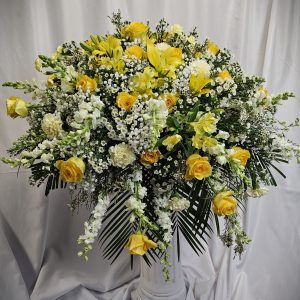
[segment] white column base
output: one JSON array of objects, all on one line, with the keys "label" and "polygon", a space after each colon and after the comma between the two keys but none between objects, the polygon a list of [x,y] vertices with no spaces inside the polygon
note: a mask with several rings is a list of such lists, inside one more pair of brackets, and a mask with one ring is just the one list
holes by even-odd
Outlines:
[{"label": "white column base", "polygon": [[131,295],[132,300],[182,300],[186,299],[186,288],[185,284],[184,277],[181,265],[177,258],[176,242],[172,244],[175,246],[168,251],[171,255],[169,259],[172,265],[169,269],[170,271],[170,280],[166,282],[163,276],[162,265],[158,260],[157,262],[151,261],[152,265],[150,268],[145,261],[141,257],[141,270],[140,279],[137,290],[133,291]]}]

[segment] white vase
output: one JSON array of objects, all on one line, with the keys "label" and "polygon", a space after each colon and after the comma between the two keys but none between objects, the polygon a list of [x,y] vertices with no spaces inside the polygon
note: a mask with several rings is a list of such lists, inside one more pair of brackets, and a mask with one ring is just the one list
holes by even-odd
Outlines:
[{"label": "white vase", "polygon": [[131,296],[133,300],[182,300],[186,299],[186,289],[182,267],[180,262],[178,262],[177,256],[176,241],[173,241],[173,247],[168,250],[170,254],[169,260],[173,266],[169,267],[170,273],[170,277],[169,281],[165,281],[163,274],[163,266],[158,260],[155,262],[151,260],[152,265],[149,267],[142,257],[140,260],[141,264],[141,269],[140,278],[137,289],[133,291]]}]

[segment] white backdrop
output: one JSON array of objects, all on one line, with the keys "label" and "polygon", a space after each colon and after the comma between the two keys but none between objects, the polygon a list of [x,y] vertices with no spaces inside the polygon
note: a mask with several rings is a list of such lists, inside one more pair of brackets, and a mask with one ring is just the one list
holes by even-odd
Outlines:
[{"label": "white backdrop", "polygon": [[[179,1],[173,0],[116,0],[112,1],[106,0],[0,0],[0,81],[23,80],[38,76],[33,63],[38,54],[51,54],[59,44],[65,41],[86,39],[90,34],[105,33],[112,30],[107,16],[120,8],[124,16],[132,20],[149,20],[153,26],[162,16],[171,23],[180,23],[188,30],[197,25],[201,40],[207,36],[223,47],[231,49],[247,73],[253,73],[266,76],[268,89],[272,92],[287,90],[293,91],[297,96],[296,100],[290,100],[279,113],[280,118],[290,120],[300,114],[300,57],[300,1],[192,0]],[[126,253],[112,266],[101,258],[99,251],[94,250],[87,264],[77,257],[76,237],[82,232],[82,223],[88,215],[84,210],[79,216],[72,217],[66,207],[68,194],[62,191],[53,192],[47,199],[43,195],[43,189],[34,189],[27,184],[28,171],[21,171],[18,178],[15,170],[0,164],[0,300],[46,300],[54,299],[69,300],[102,299],[129,300],[131,291],[136,284],[140,266],[135,260],[134,269],[130,271],[130,259]],[[241,260],[232,260],[232,251],[223,247],[220,241],[215,237],[209,241],[206,253],[200,257],[195,256],[187,246],[183,245],[182,258],[189,290],[188,299],[205,300],[300,300],[300,185],[300,167],[293,161],[289,166],[281,167],[288,176],[286,182],[279,178],[279,186],[263,198],[249,201],[244,219],[246,228],[253,241]],[[5,97],[16,93],[10,89],[0,87],[0,154],[4,155],[7,148],[24,130],[26,124],[24,120],[12,120],[5,115]],[[300,130],[295,130],[290,135],[300,143]]]}]

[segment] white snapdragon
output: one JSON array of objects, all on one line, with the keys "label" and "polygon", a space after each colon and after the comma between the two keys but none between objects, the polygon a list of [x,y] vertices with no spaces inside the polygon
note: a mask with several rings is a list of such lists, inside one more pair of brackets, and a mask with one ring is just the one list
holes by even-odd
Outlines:
[{"label": "white snapdragon", "polygon": [[154,99],[151,98],[148,102],[148,106],[146,114],[144,115],[144,119],[149,122],[152,136],[151,137],[151,145],[157,144],[156,143],[160,135],[160,133],[166,126],[166,122],[168,114],[168,109],[166,105],[165,101]]},{"label": "white snapdragon", "polygon": [[130,210],[135,210],[137,213],[142,214],[144,213],[144,209],[146,206],[146,204],[139,201],[136,197],[132,196],[130,196],[128,200],[125,202],[125,206]]},{"label": "white snapdragon", "polygon": [[53,154],[49,153],[43,153],[40,158],[41,158],[41,161],[48,164],[52,161],[54,160],[54,158]]},{"label": "white snapdragon", "polygon": [[269,191],[268,190],[266,187],[258,187],[260,188],[252,189],[248,189],[247,191],[247,195],[254,198],[263,196],[265,194]]},{"label": "white snapdragon", "polygon": [[209,64],[203,59],[197,59],[193,61],[189,65],[191,73],[196,75],[197,74],[201,73],[205,75],[205,77],[209,77],[211,68]]},{"label": "white snapdragon", "polygon": [[164,231],[163,238],[164,242],[166,243],[170,243],[172,239],[173,235],[172,224],[173,224],[171,218],[171,212],[167,211],[163,211],[158,208],[156,211],[155,211],[158,218],[157,220],[157,224],[159,224]]},{"label": "white snapdragon", "polygon": [[93,244],[98,235],[99,231],[101,227],[104,216],[108,207],[110,203],[110,200],[108,196],[99,195],[98,198],[98,202],[92,211],[90,220],[85,222],[84,225],[84,234],[79,236],[78,240],[78,244],[84,244],[85,246],[83,253],[82,251],[78,253],[79,256],[83,256],[87,261],[87,257],[86,254],[89,250],[93,249],[92,248],[91,244]]}]

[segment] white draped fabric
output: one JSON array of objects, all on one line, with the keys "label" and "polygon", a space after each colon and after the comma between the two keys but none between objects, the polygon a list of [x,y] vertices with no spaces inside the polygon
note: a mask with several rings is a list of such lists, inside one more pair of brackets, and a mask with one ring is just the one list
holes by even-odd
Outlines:
[{"label": "white draped fabric", "polygon": [[[113,29],[107,17],[119,8],[127,19],[143,21],[149,19],[153,26],[162,17],[171,23],[180,23],[187,31],[197,25],[201,40],[207,36],[223,47],[230,48],[247,73],[263,75],[267,80],[267,87],[272,92],[291,90],[297,95],[296,100],[291,100],[279,111],[279,117],[288,120],[295,118],[300,113],[300,54],[300,1],[244,0],[184,0],[84,0],[0,0],[0,81],[24,80],[39,76],[35,70],[33,62],[38,54],[51,54],[60,43],[70,40],[85,40],[90,34],[105,33]],[[129,300],[132,290],[136,288],[140,267],[137,258],[131,271],[129,255],[125,251],[113,265],[102,259],[97,244],[87,264],[77,257],[78,247],[76,243],[77,236],[83,231],[83,221],[87,219],[89,213],[84,210],[72,217],[66,205],[69,200],[68,191],[55,191],[46,199],[43,187],[37,189],[28,185],[28,172],[21,169],[19,173],[0,163],[0,300],[53,300],[83,300],[102,299]],[[250,200],[247,205],[247,211],[243,219],[245,227],[253,241],[242,258],[233,260],[232,250],[225,248],[215,236],[208,242],[207,251],[198,258],[186,244],[182,244],[182,259],[188,292],[187,299],[208,300],[300,300],[300,184],[300,169],[294,160],[290,165],[280,166],[287,176],[286,181],[278,177],[278,187],[262,198]],[[2,156],[12,142],[25,131],[26,125],[24,120],[7,118],[5,111],[5,97],[19,94],[1,86],[0,152]],[[300,142],[300,130],[292,131],[289,135]]]}]

